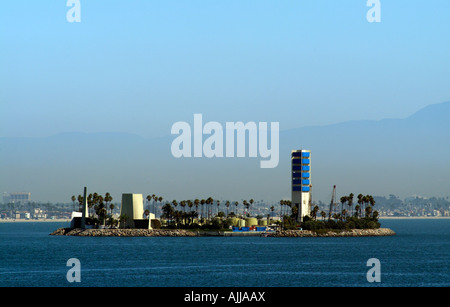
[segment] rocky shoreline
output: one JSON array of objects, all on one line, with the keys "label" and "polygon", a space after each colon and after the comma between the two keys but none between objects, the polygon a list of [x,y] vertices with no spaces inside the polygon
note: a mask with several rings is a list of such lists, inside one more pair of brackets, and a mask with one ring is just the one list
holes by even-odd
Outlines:
[{"label": "rocky shoreline", "polygon": [[155,229],[83,229],[77,228],[73,229],[69,228],[60,228],[49,235],[81,236],[84,237],[182,237],[197,236],[197,233],[192,231],[179,229],[175,230]]},{"label": "rocky shoreline", "polygon": [[392,230],[388,228],[379,228],[377,229],[362,229],[340,230],[319,231],[303,230],[287,230],[278,232],[273,236],[280,237],[354,237],[391,236],[397,234]]},{"label": "rocky shoreline", "polygon": [[[166,229],[83,229],[59,228],[49,235],[79,236],[84,237],[186,237],[209,236],[233,236],[233,232],[214,231],[210,232],[202,231],[194,231],[179,229],[172,230]],[[378,229],[363,229],[341,230],[320,231],[300,230],[287,230],[268,233],[268,236],[273,237],[356,237],[379,236],[390,236],[395,235],[395,232],[388,228],[380,228]],[[254,236],[259,236],[262,234],[254,232]],[[253,235],[250,231],[247,235]],[[234,233],[237,235],[240,233]]]}]

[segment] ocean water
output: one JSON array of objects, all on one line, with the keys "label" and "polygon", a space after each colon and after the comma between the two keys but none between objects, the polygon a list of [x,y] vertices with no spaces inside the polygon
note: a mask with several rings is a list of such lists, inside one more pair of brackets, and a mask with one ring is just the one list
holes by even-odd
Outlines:
[{"label": "ocean water", "polygon": [[[342,287],[346,286],[367,287],[379,286],[408,287],[450,287],[450,219],[425,220],[413,219],[409,220],[381,220],[382,226],[393,229],[398,235],[389,237],[333,238],[278,238],[246,237],[173,237],[93,238],[54,236],[48,235],[56,228],[69,226],[64,223],[48,222],[0,223],[0,286],[57,287],[90,287],[94,286],[111,287],[293,287]],[[80,282],[68,282],[67,273],[72,267],[66,265],[69,258],[77,258],[80,262]],[[372,267],[366,264],[371,257],[380,260],[380,282],[368,282],[367,273]]]}]

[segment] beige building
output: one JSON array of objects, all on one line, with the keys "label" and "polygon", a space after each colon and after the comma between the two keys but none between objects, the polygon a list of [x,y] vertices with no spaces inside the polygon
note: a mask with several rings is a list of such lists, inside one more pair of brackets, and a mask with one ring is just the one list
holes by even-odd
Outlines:
[{"label": "beige building", "polygon": [[146,228],[151,229],[151,224],[149,219],[144,218],[144,213],[143,206],[144,208],[143,199],[143,194],[122,193],[121,215],[126,215],[127,219],[121,223],[121,227],[126,228]]}]

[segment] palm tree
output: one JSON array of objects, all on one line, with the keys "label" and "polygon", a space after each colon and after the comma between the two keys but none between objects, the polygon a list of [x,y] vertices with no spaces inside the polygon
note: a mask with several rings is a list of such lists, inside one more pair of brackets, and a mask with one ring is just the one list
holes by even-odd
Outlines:
[{"label": "palm tree", "polygon": [[370,216],[372,212],[372,208],[370,205],[366,207],[365,210],[365,217],[370,217]]},{"label": "palm tree", "polygon": [[186,202],[187,201],[183,200],[180,202],[180,206],[183,207],[184,211],[184,224],[186,224],[186,210],[185,205],[186,207]]},{"label": "palm tree", "polygon": [[111,196],[109,192],[106,192],[104,200],[106,202],[106,206],[107,205],[111,202],[113,198]]},{"label": "palm tree", "polygon": [[[370,201],[370,195],[365,195],[363,198],[363,202],[365,206],[364,213],[365,211],[365,217],[367,217],[367,213],[368,211],[366,210],[368,205],[369,205]],[[370,209],[369,211],[371,212]]]},{"label": "palm tree", "polygon": [[204,205],[206,204],[206,200],[205,199],[201,199],[200,203],[202,207],[201,212],[201,219],[205,218],[204,217]]},{"label": "palm tree", "polygon": [[283,216],[283,205],[285,205],[285,201],[283,200],[281,200],[279,201],[280,205],[280,216]]},{"label": "palm tree", "polygon": [[355,217],[359,217],[360,215],[360,210],[361,206],[359,204],[355,206]]},{"label": "palm tree", "polygon": [[322,222],[324,220],[326,216],[326,212],[322,210],[320,213],[322,217]]},{"label": "palm tree", "polygon": [[83,196],[79,195],[78,195],[77,199],[79,204],[79,208],[78,211],[81,212],[82,212],[82,208],[84,200]]},{"label": "palm tree", "polygon": [[354,194],[352,193],[351,192],[347,198],[348,204],[348,206],[350,207],[351,217],[353,214],[353,200]]},{"label": "palm tree", "polygon": [[229,214],[229,212],[230,200],[229,202],[227,199],[225,206],[226,204],[227,212],[227,218]]},{"label": "palm tree", "polygon": [[317,217],[317,212],[319,211],[319,207],[317,205],[315,206],[314,207],[311,213],[313,218],[314,218],[315,221]]},{"label": "palm tree", "polygon": [[173,222],[173,218],[174,212],[173,207],[171,206],[169,202],[166,202],[164,206],[162,206],[161,212],[162,210],[162,215],[160,215],[168,221],[168,223],[172,220]]},{"label": "palm tree", "polygon": [[178,204],[176,200],[173,200],[172,203],[176,211],[176,208]]},{"label": "palm tree", "polygon": [[[178,212],[177,211],[178,202],[174,199],[173,201],[172,199],[172,204],[175,209],[173,210],[175,210],[174,215]],[[176,218],[176,216],[173,217]],[[178,224],[178,219],[177,222]]]},{"label": "palm tree", "polygon": [[115,205],[111,203],[109,206],[110,210],[111,210],[110,213],[112,215],[113,210],[115,207]]},{"label": "palm tree", "polygon": [[216,201],[217,205],[217,216],[219,213],[220,200],[218,200]]},{"label": "palm tree", "polygon": [[91,209],[94,205],[93,194],[89,194],[87,198],[88,208],[89,214],[87,215],[91,216]]},{"label": "palm tree", "polygon": [[[158,199],[159,203],[161,204],[163,199],[164,198],[160,196]],[[158,207],[158,209],[159,209],[159,208]]]},{"label": "palm tree", "polygon": [[[248,215],[248,204],[247,200],[244,200],[243,203],[244,209],[247,209],[247,217]],[[245,213],[244,211],[244,218],[246,214]]]},{"label": "palm tree", "polygon": [[375,210],[372,215],[375,220],[377,220],[377,219],[379,215],[378,211]]},{"label": "palm tree", "polygon": [[206,204],[208,205],[207,209],[208,207],[208,211],[207,218],[209,219],[211,218],[212,212],[211,213],[212,207],[213,201],[214,201],[212,197],[210,197],[206,200]]},{"label": "palm tree", "polygon": [[187,200],[186,202],[185,200],[185,207],[186,205],[189,209],[189,213],[185,213],[185,216],[188,217],[188,221],[189,225],[191,222],[192,212],[193,202],[191,200]]},{"label": "palm tree", "polygon": [[361,194],[360,194],[357,196],[358,200],[359,208],[360,212],[359,210],[359,214],[360,218],[362,216],[361,211],[362,205],[364,201],[363,200],[364,196]]},{"label": "palm tree", "polygon": [[371,195],[369,195],[369,202],[372,207],[375,205],[375,201],[373,196]]},{"label": "palm tree", "polygon": [[343,209],[342,211],[342,215],[345,220],[346,220],[346,216],[348,212],[346,209]]},{"label": "palm tree", "polygon": [[238,208],[239,202],[238,201],[234,201],[236,202],[234,203],[236,207],[236,217],[238,214]]},{"label": "palm tree", "polygon": [[345,204],[348,200],[349,199],[345,196],[342,196],[340,199],[340,201],[342,205],[342,210],[344,208]]},{"label": "palm tree", "polygon": [[153,203],[152,201],[153,207],[153,211],[155,214],[156,216],[156,207],[155,203],[157,200],[157,196],[154,194],[152,194]]},{"label": "palm tree", "polygon": [[253,199],[250,199],[249,202],[250,203],[250,207],[253,205],[254,201]]},{"label": "palm tree", "polygon": [[147,202],[147,208],[150,209],[151,209],[150,204],[151,199],[152,201],[152,196],[148,195],[146,196]]},{"label": "palm tree", "polygon": [[196,209],[197,215],[198,217],[198,207],[200,203],[200,200],[199,199],[195,199],[194,202]]},{"label": "palm tree", "polygon": [[291,206],[291,211],[293,216],[298,216],[299,211],[297,206],[293,205],[295,206]]},{"label": "palm tree", "polygon": [[75,195],[72,195],[71,199],[73,203],[73,209],[75,212],[75,202],[76,198]]}]

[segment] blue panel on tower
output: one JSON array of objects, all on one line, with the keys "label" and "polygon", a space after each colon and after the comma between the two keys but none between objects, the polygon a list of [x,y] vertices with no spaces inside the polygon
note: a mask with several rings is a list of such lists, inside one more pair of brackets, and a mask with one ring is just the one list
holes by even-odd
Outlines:
[{"label": "blue panel on tower", "polygon": [[301,180],[301,184],[305,185],[309,185],[310,184],[310,180],[306,179],[302,179],[304,180]]},{"label": "blue panel on tower", "polygon": [[302,152],[302,155],[300,156],[305,157],[310,157],[310,153],[308,152]]},{"label": "blue panel on tower", "polygon": [[302,164],[309,164],[310,163],[310,159],[302,159]]},{"label": "blue panel on tower", "polygon": [[302,173],[302,176],[301,177],[305,178],[309,178],[310,176],[310,174],[308,173]]},{"label": "blue panel on tower", "polygon": [[309,192],[310,191],[310,187],[302,187],[301,191],[304,192]]},{"label": "blue panel on tower", "polygon": [[310,166],[301,166],[301,170],[304,171],[310,171]]}]

